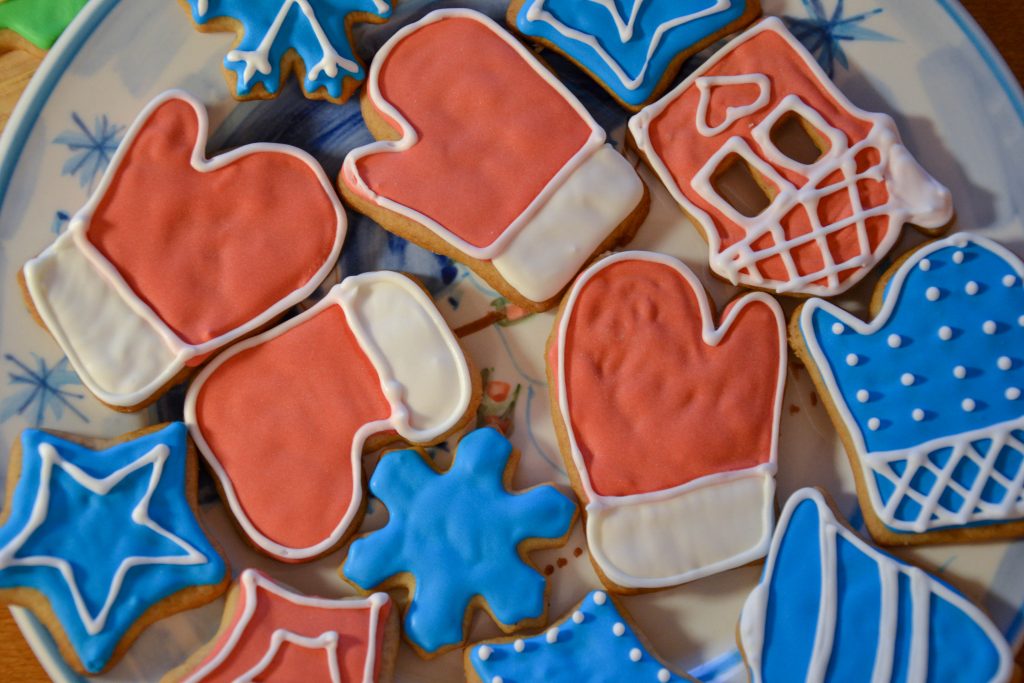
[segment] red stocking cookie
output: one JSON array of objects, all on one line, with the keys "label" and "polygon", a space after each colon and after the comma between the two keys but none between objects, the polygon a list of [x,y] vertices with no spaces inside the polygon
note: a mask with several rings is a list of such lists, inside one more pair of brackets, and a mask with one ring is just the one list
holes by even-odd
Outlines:
[{"label": "red stocking cookie", "polygon": [[626,591],[676,585],[747,563],[764,556],[772,529],[777,437],[787,357],[783,315],[777,302],[764,293],[749,294],[728,304],[718,322],[703,286],[687,267],[671,257],[647,252],[623,252],[598,261],[579,277],[567,296],[549,344],[549,375],[556,428],[577,494],[587,503],[586,533],[592,558],[607,586]]},{"label": "red stocking cookie", "polygon": [[353,150],[345,160],[339,183],[345,198],[358,210],[380,222],[385,228],[432,250],[464,262],[506,296],[529,310],[542,310],[556,304],[558,295],[592,256],[630,238],[648,210],[646,190],[632,166],[607,143],[605,133],[574,96],[511,35],[486,16],[466,9],[438,10],[395,34],[379,51],[370,69],[363,113],[378,142]]},{"label": "red stocking cookie", "polygon": [[339,545],[358,522],[362,506],[362,451],[400,437],[415,444],[437,443],[465,422],[475,409],[478,384],[457,341],[426,294],[411,279],[393,272],[376,272],[347,278],[310,310],[265,333],[241,343],[214,359],[198,376],[187,394],[185,415],[193,437],[215,474],[227,504],[251,543],[266,554],[295,563],[323,555]]}]

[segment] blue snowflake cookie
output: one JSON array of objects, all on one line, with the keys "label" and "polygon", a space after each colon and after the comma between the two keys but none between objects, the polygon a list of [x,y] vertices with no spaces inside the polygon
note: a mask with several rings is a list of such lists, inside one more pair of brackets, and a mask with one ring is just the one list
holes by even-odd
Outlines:
[{"label": "blue snowflake cookie", "polygon": [[341,576],[366,593],[378,586],[410,588],[411,598],[404,617],[403,633],[419,655],[430,658],[462,645],[466,637],[464,630],[470,608],[485,607],[505,632],[542,624],[546,617],[546,578],[523,559],[527,551],[564,544],[578,512],[574,501],[549,484],[517,493],[507,491],[515,463],[512,444],[495,429],[483,428],[466,435],[460,443],[453,463],[446,473],[436,470],[427,456],[416,450],[393,451],[382,458],[370,480],[369,489],[389,510],[387,525],[352,542]]},{"label": "blue snowflake cookie", "polygon": [[761,13],[759,0],[548,0],[515,0],[510,6],[507,19],[520,33],[554,48],[586,70],[613,96],[629,109],[636,111],[663,92],[685,59],[717,38],[741,28],[753,21]]},{"label": "blue snowflake cookie", "polygon": [[614,602],[604,591],[593,591],[562,620],[537,636],[486,642],[470,649],[465,660],[467,680],[474,682],[530,683],[536,681],[548,683],[594,683],[617,681],[628,681],[640,683],[677,683],[694,680],[674,674],[649,652],[645,644],[635,633]]},{"label": "blue snowflake cookie", "polygon": [[1008,683],[1015,673],[1010,648],[997,627],[980,610],[957,591],[918,568],[874,548],[841,523],[819,489],[804,488],[791,495],[780,516],[761,580],[741,611],[738,639],[753,683],[790,683],[794,682],[847,683],[881,681],[916,683]]},{"label": "blue snowflake cookie", "polygon": [[274,97],[290,72],[303,80],[303,88],[307,97],[341,103],[348,99],[365,77],[365,70],[354,50],[350,36],[351,25],[356,21],[382,22],[391,15],[390,0],[188,0],[193,21],[201,31],[236,31],[238,39],[233,49],[226,55],[224,63],[239,99]]},{"label": "blue snowflake cookie", "polygon": [[[20,450],[12,455],[9,477],[12,484],[0,533],[0,601],[26,606],[49,627],[66,659],[79,672],[93,674],[106,670],[146,625],[164,616],[209,602],[223,593],[231,574],[195,516],[196,461],[188,445],[187,429],[182,422],[156,427],[130,439],[120,439],[98,451],[41,430],[26,430],[20,438]],[[173,596],[173,603],[159,604]]]},{"label": "blue snowflake cookie", "polygon": [[949,538],[950,534],[995,536],[1020,532],[1005,522],[1024,521],[1024,266],[1016,255],[994,242],[973,235],[956,234],[915,251],[899,265],[876,298],[881,307],[869,324],[822,300],[810,300],[797,315],[795,337],[821,390],[831,403],[856,467],[861,500],[872,536],[883,542],[922,542]]}]

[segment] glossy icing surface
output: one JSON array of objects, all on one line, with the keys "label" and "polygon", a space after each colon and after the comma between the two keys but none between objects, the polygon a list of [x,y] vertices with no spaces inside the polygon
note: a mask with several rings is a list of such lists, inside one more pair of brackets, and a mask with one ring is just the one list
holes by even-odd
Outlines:
[{"label": "glossy icing surface", "polygon": [[876,550],[838,522],[819,491],[804,488],[790,498],[781,516],[762,580],[744,606],[739,629],[740,640],[754,683],[781,681],[883,681],[980,683],[1009,681],[1014,667],[1008,646],[993,624],[963,596],[921,570]]},{"label": "glossy icing surface", "polygon": [[469,660],[477,676],[484,682],[500,680],[506,683],[526,683],[536,681],[552,683],[594,683],[618,681],[630,681],[656,683],[675,683],[688,680],[673,674],[651,655],[607,594],[597,591],[589,594],[572,613],[543,633],[511,642],[486,643],[472,647]]},{"label": "glossy icing surface", "polygon": [[579,2],[575,0],[526,0],[516,18],[516,28],[525,35],[546,40],[586,69],[617,97],[628,105],[638,106],[649,100],[677,56],[727,27],[747,12],[746,0],[698,0],[694,3],[675,0],[636,0],[631,3],[614,0],[596,0],[592,2]]},{"label": "glossy icing surface", "polygon": [[88,0],[5,0],[0,6],[0,28],[12,30],[36,47],[43,50],[49,49],[86,3]]},{"label": "glossy icing surface", "polygon": [[0,588],[31,587],[44,595],[86,671],[97,672],[106,666],[122,637],[148,608],[188,587],[218,584],[225,578],[226,567],[200,526],[186,498],[187,430],[183,424],[175,423],[154,432],[98,452],[38,430],[26,430],[21,437],[21,470],[8,503],[9,516],[0,530]]},{"label": "glossy icing surface", "polygon": [[544,614],[546,579],[522,559],[517,547],[529,539],[558,539],[568,534],[576,513],[575,503],[552,486],[540,486],[514,495],[505,489],[504,479],[513,445],[496,430],[485,428],[469,433],[460,442],[450,470],[438,474],[416,450],[390,452],[382,458],[370,481],[370,491],[388,508],[389,518],[386,526],[352,542],[343,569],[344,577],[366,591],[401,573],[410,573],[417,587],[404,617],[404,635],[418,648],[431,654],[463,643],[463,619],[473,597],[481,596],[496,619],[509,626]]}]

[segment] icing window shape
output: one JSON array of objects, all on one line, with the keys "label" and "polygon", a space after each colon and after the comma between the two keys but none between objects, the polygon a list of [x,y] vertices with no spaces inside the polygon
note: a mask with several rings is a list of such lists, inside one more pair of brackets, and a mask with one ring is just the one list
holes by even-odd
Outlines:
[{"label": "icing window shape", "polygon": [[97,674],[114,665],[117,651],[123,651],[145,626],[164,616],[204,604],[222,594],[231,575],[194,514],[196,466],[184,424],[174,423],[124,437],[98,450],[37,429],[23,432],[10,474],[13,483],[0,533],[0,600],[38,610],[40,595],[49,609],[36,615],[48,625],[65,659],[80,673]]},{"label": "icing window shape", "polygon": [[185,419],[197,444],[217,478],[226,503],[250,542],[264,553],[287,562],[309,561],[335,549],[358,526],[363,510],[362,454],[398,438],[424,445],[440,442],[470,418],[479,399],[478,382],[457,340],[425,292],[411,279],[395,272],[373,272],[346,278],[312,308],[264,333],[241,342],[212,360],[199,374],[186,394]]},{"label": "icing window shape", "polygon": [[[621,252],[596,262],[577,279],[568,295],[550,342],[548,355],[551,399],[561,450],[578,483],[577,493],[586,503],[586,531],[591,557],[604,583],[613,590],[657,589],[681,584],[760,559],[766,551],[773,524],[778,431],[787,360],[784,317],[778,303],[765,293],[753,293],[732,301],[717,318],[701,282],[684,264],[668,256],[647,252]],[[711,528],[694,523],[719,507],[733,511]]]},{"label": "icing window shape", "polygon": [[358,589],[367,591],[381,585],[405,587],[411,593],[403,624],[403,636],[421,657],[431,658],[462,645],[468,636],[468,611],[485,606],[505,633],[545,623],[548,587],[545,577],[524,559],[531,550],[563,545],[576,518],[576,503],[549,484],[514,493],[508,491],[517,458],[509,441],[493,428],[482,428],[468,434],[459,442],[452,466],[443,474],[434,468],[427,455],[413,449],[384,454],[370,480],[370,490],[387,508],[390,518],[384,527],[354,540],[340,573]]},{"label": "icing window shape", "polygon": [[[812,376],[841,419],[838,428],[847,434],[869,530],[881,542],[914,543],[936,540],[930,532],[948,533],[1024,519],[1024,400],[1024,358],[1018,354],[1024,343],[1024,268],[1019,258],[1004,247],[976,235],[956,234],[920,248],[903,261],[885,283],[881,304],[870,322],[863,321],[822,300],[807,301],[795,319]],[[1016,525],[985,529],[986,535],[1017,535]]]},{"label": "icing window shape", "polygon": [[185,92],[169,90],[150,103],[128,131],[90,201],[72,217],[67,231],[43,252],[26,263],[22,272],[30,306],[60,346],[85,386],[104,403],[121,410],[137,410],[147,405],[207,355],[265,325],[313,292],[336,262],[346,231],[346,215],[321,166],[305,152],[285,145],[258,144],[241,147],[208,160],[205,155],[209,126],[205,107]]},{"label": "icing window shape", "polygon": [[953,588],[920,570],[872,547],[839,521],[820,490],[805,488],[794,493],[782,511],[761,581],[744,604],[737,637],[754,683],[822,681],[827,683],[905,681],[909,682],[1006,683],[1013,678],[1013,661],[1009,646],[993,623],[979,609]]},{"label": "icing window shape", "polygon": [[594,591],[557,623],[533,637],[520,638],[514,637],[485,642],[469,649],[465,659],[467,680],[473,683],[491,683],[496,680],[510,683],[540,681],[548,683],[597,683],[601,681],[634,681],[650,683],[679,683],[695,679],[673,673],[649,651],[645,643],[635,634],[631,625],[611,596],[601,591]]},{"label": "icing window shape", "polygon": [[[778,19],[769,17],[730,42],[674,90],[630,119],[629,128],[635,146],[708,241],[712,271],[734,284],[798,296],[834,296],[854,285],[890,251],[908,221],[929,233],[945,227],[953,217],[951,194],[923,170],[903,145],[893,120],[888,115],[866,112],[854,106],[828,78],[814,59]],[[722,188],[737,165],[755,181],[755,188]]]},{"label": "icing window shape", "polygon": [[301,80],[304,94],[310,99],[323,99],[339,104],[349,99],[365,77],[364,69],[354,49],[351,34],[352,25],[359,22],[382,23],[391,15],[391,3],[387,0],[188,0],[186,4],[197,29],[206,32],[235,32],[238,37],[233,49],[225,56],[224,67],[236,99],[272,98],[277,95],[290,74]]},{"label": "icing window shape", "polygon": [[350,204],[391,231],[429,249],[461,261],[517,305],[533,312],[551,308],[574,276],[593,256],[631,238],[649,208],[648,192],[631,164],[607,143],[605,133],[577,99],[518,40],[486,16],[467,9],[438,10],[399,31],[379,50],[370,68],[365,111],[371,130],[394,132],[393,136],[353,150],[345,159],[339,179],[340,190]]},{"label": "icing window shape", "polygon": [[686,59],[721,37],[750,23],[760,14],[759,0],[632,0],[628,3],[617,0],[514,0],[508,10],[508,23],[524,35],[562,53],[586,71],[625,107],[636,111],[664,91]]},{"label": "icing window shape", "polygon": [[[165,682],[206,683],[264,680],[301,681],[329,681],[333,683],[375,683],[386,678],[383,672],[386,662],[394,657],[398,633],[386,633],[398,626],[391,618],[393,606],[387,594],[375,593],[364,599],[328,599],[303,595],[277,583],[258,570],[245,569],[231,589],[221,627],[214,639],[183,665],[164,678]],[[386,649],[385,640],[392,646]]]}]

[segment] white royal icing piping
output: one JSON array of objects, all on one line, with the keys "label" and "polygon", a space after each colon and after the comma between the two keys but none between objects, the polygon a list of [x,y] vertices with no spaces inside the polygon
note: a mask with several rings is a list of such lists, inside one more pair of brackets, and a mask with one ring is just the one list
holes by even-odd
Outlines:
[{"label": "white royal icing piping", "polygon": [[[94,636],[103,631],[108,617],[121,590],[124,578],[130,569],[137,566],[158,565],[191,566],[207,563],[209,559],[191,544],[155,522],[149,515],[149,504],[162,476],[164,466],[171,452],[166,444],[156,445],[143,456],[103,478],[93,477],[77,466],[65,460],[51,443],[43,442],[37,448],[42,462],[38,490],[27,523],[17,535],[0,550],[0,569],[17,566],[48,566],[58,571],[66,582],[78,615],[87,633]],[[180,547],[186,554],[171,556],[129,556],[122,560],[112,580],[102,607],[95,616],[91,614],[79,588],[71,564],[63,558],[48,556],[15,557],[28,538],[45,522],[49,508],[50,482],[54,467],[60,468],[78,484],[96,495],[105,496],[119,483],[129,475],[148,466],[153,467],[145,494],[133,509],[131,516],[133,522],[145,527]]]},{"label": "white royal icing piping", "polygon": [[[123,407],[138,405],[170,381],[192,359],[211,352],[261,327],[311,294],[329,272],[338,257],[346,232],[346,216],[333,186],[318,162],[305,152],[291,146],[268,143],[246,145],[209,159],[204,155],[210,126],[205,106],[189,94],[179,90],[169,90],[151,101],[132,124],[87,204],[71,218],[67,232],[39,255],[24,265],[25,282],[35,308],[86,387],[106,404]],[[135,139],[156,109],[173,99],[188,103],[197,114],[198,130],[191,160],[193,169],[203,173],[213,172],[251,154],[270,152],[289,154],[307,165],[316,175],[336,213],[337,229],[331,252],[306,285],[288,295],[251,320],[215,338],[194,346],[183,341],[131,288],[120,273],[86,238],[92,215],[107,192]],[[84,299],[90,282],[102,284],[103,295]],[[159,354],[162,365],[143,359],[148,353]],[[121,377],[113,391],[109,385],[113,377]],[[123,354],[133,355],[133,363],[125,363]],[[69,266],[67,274],[61,270],[62,263]],[[134,352],[138,343],[143,353]],[[81,349],[83,341],[92,345]],[[60,297],[51,299],[55,291]]]},{"label": "white royal icing piping", "polygon": [[[370,609],[370,614],[367,654],[363,672],[362,683],[373,683],[378,648],[377,635],[380,610],[390,599],[385,593],[375,593],[364,599],[349,598],[343,599],[329,599],[306,596],[293,592],[274,582],[267,579],[252,569],[246,569],[240,575],[238,581],[245,595],[245,606],[241,617],[235,622],[227,641],[205,665],[188,676],[183,683],[199,683],[223,664],[240,642],[256,610],[258,601],[258,589],[262,589],[294,604],[327,609]],[[247,683],[253,680],[270,666],[281,645],[286,642],[310,649],[325,649],[332,683],[341,683],[342,679],[338,662],[338,646],[339,634],[335,631],[327,631],[314,638],[300,636],[286,629],[278,628],[272,634],[270,647],[262,659],[239,679],[239,683]]]},{"label": "white royal icing piping", "polygon": [[[629,129],[636,144],[673,197],[700,226],[709,243],[711,269],[734,284],[771,289],[779,293],[796,292],[819,296],[831,296],[841,293],[863,278],[878,259],[890,250],[900,234],[899,227],[907,221],[928,229],[943,227],[953,216],[951,193],[929,176],[905,148],[891,116],[860,110],[840,91],[804,47],[795,40],[779,19],[770,16],[733,40],[667,95],[629,119]],[[686,198],[652,143],[649,132],[650,124],[717,64],[745,42],[765,31],[772,31],[792,45],[822,89],[852,116],[873,123],[866,138],[850,148],[847,137],[794,94],[784,98],[775,111],[752,132],[767,157],[781,165],[810,175],[809,182],[799,190],[751,150],[747,142],[737,135],[729,139],[691,181],[691,187],[732,221],[748,230],[745,238],[723,251],[714,219]],[[856,193],[852,193],[854,214],[830,226],[820,226],[816,210],[807,212],[814,225],[812,231],[789,241],[778,224],[785,214],[803,202],[815,204],[826,194],[856,187],[857,180],[867,178],[886,183],[890,199],[882,206],[863,211]],[[744,217],[715,192],[712,181],[715,169],[730,154],[737,154],[779,189],[768,208],[755,218]],[[830,139],[831,147],[813,165],[796,163],[774,147],[770,139],[771,126],[791,110],[800,113]],[[863,257],[840,264],[833,263],[827,243],[828,234],[856,224]],[[817,242],[826,261],[823,270],[799,276],[790,250],[809,242]],[[885,238],[874,250],[870,250],[864,220],[883,213],[892,216]],[[775,252],[787,266],[788,279],[782,282],[768,279],[759,273],[755,264]],[[880,149],[882,162],[865,173],[857,174],[856,154],[869,147]],[[815,189],[817,184],[840,168],[844,171],[844,183],[824,190]],[[758,251],[756,260],[749,246],[766,235],[773,235],[775,248]],[[840,283],[839,274],[854,267],[860,270]],[[825,278],[827,285],[813,284]],[[752,272],[740,272],[749,265]],[[764,74],[750,74],[751,79]]]},{"label": "white royal icing piping", "polygon": [[1000,667],[991,681],[1005,681],[1011,672],[1012,658],[1003,636],[973,603],[916,567],[901,564],[872,546],[839,523],[819,490],[806,487],[793,494],[787,502],[780,516],[761,581],[748,598],[741,612],[739,638],[753,683],[763,683],[761,667],[769,591],[777,557],[784,533],[797,506],[805,500],[811,500],[819,508],[822,573],[822,589],[825,595],[821,605],[811,667],[806,680],[824,680],[824,675],[831,652],[837,617],[837,577],[835,571],[838,536],[852,545],[878,564],[883,598],[872,683],[888,681],[892,666],[894,638],[881,636],[896,634],[898,613],[894,606],[899,573],[906,574],[911,582],[913,613],[908,681],[925,681],[929,646],[929,607],[932,594],[956,607],[977,624],[1000,653]]},{"label": "white royal icing piping", "polygon": [[[509,243],[545,205],[574,172],[605,143],[606,134],[576,97],[537,60],[527,48],[490,18],[473,10],[456,8],[435,10],[422,19],[399,30],[380,49],[371,64],[366,84],[366,93],[376,109],[399,127],[402,137],[398,140],[381,140],[352,150],[344,159],[342,175],[358,194],[384,209],[391,211],[422,225],[471,258],[483,260],[492,260],[504,253]],[[374,192],[360,175],[357,162],[367,156],[384,153],[399,153],[410,149],[420,140],[416,130],[393,105],[383,98],[378,81],[380,72],[390,53],[403,39],[427,25],[450,18],[469,19],[480,23],[505,42],[572,107],[581,119],[592,130],[589,138],[563,168],[559,170],[533,202],[489,245],[482,247],[472,245],[452,233],[436,221],[420,212]],[[537,248],[545,248],[542,242]]]},{"label": "white royal icing piping", "polygon": [[[1012,435],[1015,430],[1024,429],[1024,417],[964,433],[937,438],[910,448],[869,453],[862,433],[839,389],[835,377],[816,337],[809,333],[814,313],[821,309],[861,335],[872,335],[887,323],[900,297],[905,280],[920,263],[930,262],[927,257],[942,249],[971,242],[1001,257],[1023,278],[1024,270],[1018,257],[1006,248],[984,237],[959,233],[931,243],[915,252],[890,280],[883,305],[870,324],[825,301],[811,298],[803,307],[799,317],[805,345],[848,433],[862,471],[872,509],[885,525],[898,531],[923,533],[935,527],[960,526],[975,522],[1004,521],[1012,514],[1024,514],[1024,501],[1017,502],[1024,487],[1024,472],[1009,484],[1009,492],[999,504],[980,498],[995,461],[989,454],[997,454],[1007,443],[1024,453],[1024,445]],[[897,460],[923,461],[930,452],[951,447],[956,455],[973,448],[972,441],[990,440],[993,446],[982,457],[981,471],[970,491],[950,480],[959,457],[950,457],[950,466],[943,469],[930,495],[922,495],[910,487],[911,476],[893,480],[888,463]],[[952,488],[966,500],[958,513],[951,513],[939,507],[940,494],[946,485]],[[921,508],[915,521],[896,519],[897,508],[905,496],[915,501]],[[883,503],[874,474],[886,477],[895,487],[887,505]],[[953,371],[955,378],[966,378],[966,369],[958,364]],[[966,398],[962,407],[974,409],[974,401]],[[950,329],[945,326],[939,330],[941,339],[948,338],[942,331]]]},{"label": "white royal icing piping", "polygon": [[[349,277],[331,289],[323,299],[303,313],[268,331],[237,344],[215,358],[201,371],[189,388],[184,407],[185,421],[194,440],[217,477],[233,515],[253,543],[271,555],[292,560],[314,558],[334,546],[350,526],[362,502],[362,450],[366,440],[373,435],[392,428],[410,442],[430,442],[451,430],[464,415],[472,400],[473,384],[467,360],[457,340],[430,299],[417,284],[407,277],[396,272],[378,271]],[[380,378],[382,391],[391,407],[389,418],[364,424],[354,435],[350,457],[353,477],[352,501],[343,518],[327,538],[306,548],[291,548],[275,542],[259,531],[245,513],[230,479],[203,435],[196,411],[198,396],[208,378],[226,361],[241,352],[264,343],[303,323],[334,304],[344,309],[347,324]],[[448,414],[427,415],[423,410],[431,399],[436,403],[438,386],[457,398],[449,402]],[[412,324],[418,317],[424,324],[417,330]],[[365,320],[365,313],[377,316],[378,320]],[[391,289],[392,296],[389,302],[383,288]]]},{"label": "white royal icing piping", "polygon": [[[603,573],[616,585],[628,588],[659,588],[677,585],[746,564],[765,555],[771,536],[774,514],[774,475],[776,470],[778,437],[788,357],[784,318],[778,302],[767,294],[759,292],[747,294],[737,301],[716,329],[706,290],[700,281],[684,264],[669,256],[650,252],[628,251],[613,254],[592,265],[578,277],[567,297],[557,328],[557,384],[559,413],[566,428],[572,459],[587,500],[587,533],[590,552]],[[589,280],[606,267],[618,262],[631,260],[647,261],[671,267],[689,283],[699,304],[703,339],[706,344],[717,347],[743,309],[754,302],[765,304],[775,313],[778,324],[779,370],[775,399],[769,462],[744,470],[712,474],[667,490],[623,496],[602,496],[594,491],[573,429],[565,380],[565,352],[567,331],[577,299]],[[722,557],[723,535],[717,530],[702,537],[695,532],[686,534],[685,542],[699,557],[691,557],[678,545],[665,541],[671,537],[682,543],[683,535],[651,534],[644,518],[667,512],[666,519],[681,519],[671,515],[689,507],[684,498],[692,498],[699,509],[706,510],[708,501],[715,495],[729,496],[744,512],[735,516],[738,528],[740,520],[760,519],[760,530],[756,540],[745,534],[740,544],[747,547],[734,549],[732,557]],[[644,539],[651,539],[644,549],[661,570],[638,575],[623,571],[612,562],[612,556],[623,559],[633,553],[632,563],[637,568],[642,561],[634,553]],[[633,514],[645,533],[629,532],[626,525],[621,525],[617,533],[606,528],[598,535],[597,530],[602,521],[614,515]],[[760,484],[760,497],[749,487],[752,479]],[[710,565],[701,566],[701,557],[714,557]],[[673,557],[678,561],[675,570],[667,569]]]},{"label": "white royal icing piping", "polygon": [[[569,26],[544,9],[545,0],[533,0],[526,14],[528,21],[543,21],[567,38],[583,43],[592,49],[612,71],[623,86],[629,90],[635,90],[643,84],[652,58],[660,44],[664,34],[673,28],[710,16],[727,11],[731,6],[731,0],[716,0],[715,4],[704,9],[670,19],[657,27],[653,34],[645,58],[644,64],[636,76],[631,76],[619,62],[609,53],[595,36]],[[635,0],[628,19],[623,19],[614,0],[589,0],[606,8],[614,21],[620,40],[624,44],[632,40],[635,21],[645,0]]]}]

